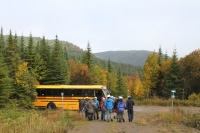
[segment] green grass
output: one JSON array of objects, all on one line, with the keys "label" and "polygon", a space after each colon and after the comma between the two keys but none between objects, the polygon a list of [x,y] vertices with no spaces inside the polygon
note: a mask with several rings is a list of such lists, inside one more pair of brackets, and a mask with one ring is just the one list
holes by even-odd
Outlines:
[{"label": "green grass", "polygon": [[63,133],[68,132],[68,130],[74,127],[74,121],[81,120],[82,120],[82,118],[78,113],[74,112],[65,111],[63,112],[59,110],[55,111],[41,110],[24,110],[16,108],[11,108],[13,109],[4,109],[0,110],[0,132],[5,133],[10,133],[14,132],[19,133],[17,132],[24,133],[50,133]]}]

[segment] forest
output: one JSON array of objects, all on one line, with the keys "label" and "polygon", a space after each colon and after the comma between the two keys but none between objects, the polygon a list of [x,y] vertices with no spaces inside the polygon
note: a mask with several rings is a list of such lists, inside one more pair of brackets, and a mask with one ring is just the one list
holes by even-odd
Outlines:
[{"label": "forest", "polygon": [[31,33],[27,41],[24,40],[28,38],[21,36],[13,35],[11,30],[8,36],[3,35],[3,28],[1,28],[0,39],[0,108],[4,108],[9,103],[15,103],[17,106],[25,108],[33,108],[32,102],[36,99],[37,95],[35,89],[36,85],[41,84],[60,84],[65,85],[69,84],[74,85],[83,84],[87,85],[89,84],[96,85],[98,84],[107,86],[107,87],[113,96],[121,96],[126,97],[129,95],[136,99],[144,99],[156,97],[167,99],[171,98],[171,90],[176,90],[176,98],[181,99],[187,99],[191,96],[196,97],[200,97],[200,83],[199,85],[200,77],[200,49],[195,50],[184,57],[179,59],[175,48],[172,57],[162,53],[161,46],[157,52],[154,52],[148,56],[143,67],[143,68],[129,66],[124,64],[118,65],[110,60],[101,62],[103,61],[96,60],[96,57],[91,53],[92,49],[89,42],[88,42],[86,50],[78,57],[72,56],[67,48],[58,38],[57,35],[52,45],[50,45],[48,40],[43,37],[42,39],[34,40]]}]

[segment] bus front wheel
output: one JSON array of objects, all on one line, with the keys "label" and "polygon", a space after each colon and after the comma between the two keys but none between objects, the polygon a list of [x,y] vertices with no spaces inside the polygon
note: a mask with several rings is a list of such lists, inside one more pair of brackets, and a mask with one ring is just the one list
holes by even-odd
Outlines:
[{"label": "bus front wheel", "polygon": [[51,103],[48,103],[47,108],[50,110],[56,110],[56,106],[53,102],[49,102]]}]

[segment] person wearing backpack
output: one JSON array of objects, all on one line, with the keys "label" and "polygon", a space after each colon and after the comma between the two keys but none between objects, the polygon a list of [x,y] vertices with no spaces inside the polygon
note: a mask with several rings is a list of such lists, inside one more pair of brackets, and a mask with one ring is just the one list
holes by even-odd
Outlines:
[{"label": "person wearing backpack", "polygon": [[133,109],[133,105],[135,105],[134,100],[130,97],[132,96],[128,96],[128,99],[126,103],[127,107],[128,116],[129,122],[132,122],[133,120],[134,114]]},{"label": "person wearing backpack", "polygon": [[124,116],[124,110],[126,109],[126,105],[123,101],[123,97],[119,96],[119,101],[117,106],[118,118],[118,122],[123,122],[121,121],[125,122],[125,120],[123,116]]},{"label": "person wearing backpack", "polygon": [[111,116],[113,108],[114,101],[113,100],[110,96],[109,94],[107,97],[107,99],[104,103],[104,105],[106,109],[107,122],[108,122],[112,121]]},{"label": "person wearing backpack", "polygon": [[95,104],[94,113],[94,120],[97,119],[98,121],[99,117],[98,111],[99,109],[99,100],[98,102],[97,97],[94,97],[93,102]]}]

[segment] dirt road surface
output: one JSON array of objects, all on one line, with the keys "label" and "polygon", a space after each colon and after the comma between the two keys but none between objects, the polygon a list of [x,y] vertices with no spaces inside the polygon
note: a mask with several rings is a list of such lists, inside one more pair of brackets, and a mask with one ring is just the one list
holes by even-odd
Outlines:
[{"label": "dirt road surface", "polygon": [[[171,107],[151,106],[135,106],[134,109],[134,121],[132,122],[128,122],[128,119],[127,112],[125,112],[125,122],[120,123],[116,121],[116,119],[115,118],[113,122],[107,122],[100,120],[89,121],[85,120],[86,121],[77,122],[74,128],[68,132],[71,133],[200,133],[200,131],[196,129],[187,127],[182,125],[175,125],[172,127],[170,126],[169,128],[167,125],[157,124],[144,124],[146,123],[141,121],[141,124],[138,124],[137,120],[138,121],[142,120],[145,117],[153,113],[166,112],[171,110]],[[200,113],[200,108],[190,107],[182,107],[183,110],[195,112],[195,113],[198,112]]]}]

